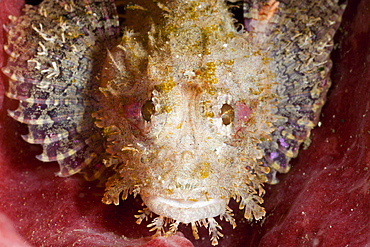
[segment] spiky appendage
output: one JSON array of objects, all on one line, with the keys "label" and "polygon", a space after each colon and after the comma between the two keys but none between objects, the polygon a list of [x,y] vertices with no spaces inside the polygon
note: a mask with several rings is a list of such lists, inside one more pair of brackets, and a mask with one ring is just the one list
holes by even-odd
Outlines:
[{"label": "spiky appendage", "polygon": [[244,0],[245,6],[245,25],[248,32],[256,37],[261,48],[269,50],[272,60],[271,64],[279,84],[277,92],[279,100],[277,105],[279,120],[273,124],[277,128],[271,135],[271,141],[261,143],[259,147],[264,151],[265,155],[260,161],[272,168],[268,177],[271,184],[277,183],[276,172],[285,173],[290,170],[290,160],[298,155],[300,145],[310,137],[311,131],[317,124],[322,107],[325,102],[327,92],[331,84],[329,73],[331,69],[330,53],[333,47],[333,36],[340,23],[345,5],[339,5],[337,0],[321,1],[310,0],[300,1],[280,1],[279,5],[268,24],[263,23],[261,28],[259,17],[253,9],[262,9],[271,5],[266,1]]},{"label": "spiky appendage", "polygon": [[[173,219],[161,216],[159,216],[151,220],[153,221],[146,226],[152,229],[149,231],[155,231],[154,237],[159,236],[164,236],[168,237],[176,233],[179,225],[181,222],[173,220]],[[218,245],[218,238],[225,236],[219,231],[223,229],[214,218],[206,218],[191,222],[190,222],[192,230],[193,235],[195,239],[199,239],[198,231],[197,227],[203,227],[207,228],[211,237],[210,239],[213,246]],[[233,217],[234,216],[231,209],[228,206],[225,212],[219,216],[222,221],[224,219],[228,222],[235,228],[236,227],[236,223]],[[139,210],[140,215],[135,215],[136,218],[138,218],[137,223],[141,224],[144,219],[146,220],[150,217],[152,217],[152,212],[147,208],[142,209],[144,210]],[[166,230],[167,224],[170,227]]]},{"label": "spiky appendage", "polygon": [[10,17],[11,22],[5,29],[8,35],[8,41],[4,48],[9,57],[7,65],[2,69],[3,73],[9,77],[9,83],[6,94],[9,98],[21,101],[17,110],[9,111],[9,115],[18,121],[28,125],[29,131],[27,135],[22,136],[26,142],[43,145],[43,153],[36,158],[46,162],[57,161],[60,165],[59,176],[68,176],[79,172],[86,167],[85,172],[93,176],[99,176],[104,166],[100,164],[101,156],[104,151],[102,138],[91,117],[91,113],[96,110],[95,95],[98,88],[98,81],[96,77],[101,67],[99,59],[106,54],[106,50],[112,47],[119,34],[117,13],[113,0],[70,1],[54,0],[45,0],[38,6],[26,5],[24,9],[25,15],[17,18]]}]

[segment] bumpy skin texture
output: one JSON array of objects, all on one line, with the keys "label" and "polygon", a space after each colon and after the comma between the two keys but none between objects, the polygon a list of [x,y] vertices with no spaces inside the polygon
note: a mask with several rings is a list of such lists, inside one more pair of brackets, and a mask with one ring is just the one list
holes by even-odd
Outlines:
[{"label": "bumpy skin texture", "polygon": [[[111,155],[103,161],[114,168],[117,173],[108,180],[104,202],[118,204],[120,193],[126,199],[128,192],[139,193],[149,210],[161,216],[175,220],[168,233],[176,230],[179,223],[192,223],[194,229],[196,221],[206,219],[213,235],[212,239],[215,243],[218,232],[213,217],[220,215],[235,226],[232,216],[226,206],[231,196],[241,201],[241,208],[245,208],[245,218],[261,219],[266,212],[259,204],[263,201],[260,197],[263,193],[262,185],[270,168],[256,161],[263,157],[263,152],[256,146],[273,131],[272,124],[275,112],[273,87],[273,76],[268,67],[267,54],[258,47],[250,46],[253,37],[247,37],[236,32],[231,15],[222,1],[208,2],[186,2],[176,1],[147,12],[165,12],[152,18],[157,22],[141,23],[145,27],[150,26],[149,35],[142,29],[124,33],[121,44],[112,50],[108,57],[102,73],[102,91],[104,95],[99,103],[101,109],[94,116],[97,120],[97,126],[102,127],[107,140],[107,153]],[[159,218],[151,224],[158,233],[162,231],[163,220]],[[206,205],[176,205],[186,202],[205,202]],[[138,222],[148,214],[145,209]],[[146,110],[153,111],[145,120]],[[251,63],[255,65],[247,67]]]},{"label": "bumpy skin texture", "polygon": [[78,172],[89,164],[94,165],[94,161],[103,150],[99,145],[101,137],[94,126],[91,114],[95,108],[94,99],[98,85],[96,77],[101,63],[100,58],[105,54],[106,50],[119,33],[116,9],[113,1],[79,1],[72,3],[65,1],[45,1],[37,7],[27,6],[23,11],[27,14],[17,18],[12,18],[12,22],[5,28],[8,32],[8,44],[4,46],[4,50],[9,56],[8,65],[2,69],[3,73],[9,77],[9,85],[6,95],[10,98],[20,100],[19,108],[14,111],[9,111],[9,115],[21,122],[29,125],[29,134],[22,137],[30,143],[42,144],[44,152],[36,158],[45,161],[58,161],[61,167],[60,176],[67,176]]},{"label": "bumpy skin texture", "polygon": [[[290,159],[297,156],[300,146],[310,135],[311,129],[317,124],[322,107],[326,99],[326,94],[331,84],[329,75],[332,65],[329,56],[333,46],[333,36],[338,26],[345,6],[338,6],[336,1],[281,1],[278,10],[272,18],[261,39],[262,47],[268,50],[272,60],[270,65],[278,85],[276,89],[278,119],[274,124],[275,130],[271,135],[272,141],[265,142],[260,145],[265,154],[263,161],[275,170],[284,173],[289,171],[290,167],[289,163]],[[259,32],[258,28],[254,27],[254,20],[249,18],[253,18],[253,11],[246,15],[247,19],[247,29],[251,29],[249,33]],[[272,183],[276,177],[271,173]],[[304,8],[300,7],[304,4]]]},{"label": "bumpy skin texture", "polygon": [[[256,5],[249,12],[248,33],[237,33],[224,2],[189,2],[176,1],[146,7],[151,17],[139,24],[149,30],[135,26],[125,33],[120,45],[111,50],[101,73],[101,90],[103,94],[95,106],[96,84],[94,80],[62,81],[63,93],[42,89],[44,85],[39,77],[45,72],[44,78],[53,79],[59,76],[59,72],[50,60],[51,68],[37,68],[43,56],[37,53],[36,59],[15,57],[15,63],[29,61],[32,65],[30,69],[32,83],[42,83],[25,90],[26,95],[20,94],[24,74],[17,75],[19,65],[10,64],[4,71],[14,81],[7,95],[27,103],[10,115],[20,121],[30,124],[30,135],[25,139],[32,143],[44,143],[43,160],[59,160],[62,168],[61,175],[73,174],[83,168],[85,163],[95,165],[94,159],[99,153],[99,135],[93,137],[91,112],[100,109],[93,114],[106,139],[106,154],[102,162],[116,172],[108,181],[104,202],[117,204],[120,192],[125,199],[128,192],[139,193],[150,210],[161,215],[152,225],[158,232],[162,231],[162,216],[176,219],[169,232],[175,231],[179,222],[190,223],[208,218],[213,243],[217,245],[217,223],[211,218],[220,214],[233,224],[232,216],[225,206],[231,196],[241,201],[241,206],[246,207],[245,219],[259,219],[265,214],[261,206],[262,182],[275,182],[275,171],[287,172],[289,159],[297,155],[299,145],[305,140],[316,123],[327,90],[330,84],[327,76],[331,66],[328,57],[332,44],[331,38],[340,19],[341,9],[334,3],[319,7],[315,4],[302,11],[293,3],[282,3],[276,13],[273,7]],[[181,219],[183,211],[157,204],[151,200],[153,196],[178,200],[198,201],[212,199],[219,200],[204,215]],[[88,69],[77,69],[77,76],[95,78],[94,69],[100,67],[91,62]],[[51,37],[41,35],[45,32],[36,26],[30,35],[30,41],[34,38],[47,41]],[[82,57],[89,57],[96,52],[88,46]],[[299,20],[293,23],[289,15],[293,14],[300,10]],[[78,39],[86,43],[101,44],[89,37]],[[114,37],[114,25],[108,24],[107,35]],[[61,67],[69,79],[68,62]],[[29,10],[30,19],[37,21],[36,14]],[[78,93],[74,93],[73,82],[77,82]],[[78,95],[74,99],[65,98],[66,95]],[[8,54],[14,55],[12,48],[7,47]],[[46,35],[53,35],[53,31],[46,31]],[[256,16],[253,10],[261,10]],[[87,144],[87,150],[79,149]],[[78,86],[79,82],[89,82]],[[86,114],[81,119],[78,114]],[[100,55],[103,50],[96,49]],[[84,23],[88,28],[91,23]]]}]

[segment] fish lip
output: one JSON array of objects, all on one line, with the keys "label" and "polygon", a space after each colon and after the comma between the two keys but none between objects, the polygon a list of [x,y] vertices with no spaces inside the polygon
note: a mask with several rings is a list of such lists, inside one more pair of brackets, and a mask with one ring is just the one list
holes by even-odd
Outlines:
[{"label": "fish lip", "polygon": [[208,218],[212,218],[224,213],[225,213],[227,207],[228,201],[227,199],[216,198],[214,199],[179,199],[150,195],[152,196],[141,196],[143,201],[150,210],[154,213],[186,224],[189,223]]}]

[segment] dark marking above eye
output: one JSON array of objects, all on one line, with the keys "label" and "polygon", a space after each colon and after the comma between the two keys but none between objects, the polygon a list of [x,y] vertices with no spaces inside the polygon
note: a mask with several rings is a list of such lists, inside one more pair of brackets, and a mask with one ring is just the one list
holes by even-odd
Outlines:
[{"label": "dark marking above eye", "polygon": [[233,107],[228,104],[223,104],[223,106],[221,108],[221,115],[222,121],[224,125],[228,125],[232,123],[234,120],[234,111]]},{"label": "dark marking above eye", "polygon": [[144,119],[145,120],[149,122],[151,119],[151,118],[155,111],[155,107],[153,102],[151,100],[147,100],[143,105],[141,110],[142,116]]}]

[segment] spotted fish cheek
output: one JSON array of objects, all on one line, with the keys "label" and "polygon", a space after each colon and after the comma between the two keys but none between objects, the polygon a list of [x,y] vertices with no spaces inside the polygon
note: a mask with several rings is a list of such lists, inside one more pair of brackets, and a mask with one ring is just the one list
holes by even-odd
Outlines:
[{"label": "spotted fish cheek", "polygon": [[[103,163],[108,167],[112,168],[116,174],[107,182],[107,190],[119,182],[122,187],[124,198],[137,184],[141,184],[147,176],[137,171],[143,171],[145,165],[148,160],[146,150],[150,149],[146,135],[151,130],[150,125],[151,118],[154,113],[154,108],[151,98],[150,85],[146,77],[137,71],[145,64],[145,60],[144,56],[131,55],[137,51],[139,44],[134,45],[136,50],[132,50],[131,44],[128,37],[125,41],[110,50],[107,55],[100,76],[100,83],[99,110],[93,114],[96,126],[100,128],[105,139],[105,147],[106,153]],[[106,194],[104,202],[118,204],[118,196],[112,192]]]},{"label": "spotted fish cheek", "polygon": [[[120,129],[126,129],[129,134],[131,128],[135,132],[149,132],[147,121],[148,123],[154,113],[154,107],[151,101],[151,94],[149,81],[143,72],[147,61],[147,57],[140,43],[132,39],[131,34],[128,32],[124,34],[121,43],[109,51],[104,61],[100,75],[100,90],[102,93],[99,104],[101,109],[105,108],[105,112],[100,110],[97,127],[115,125],[121,125]],[[99,121],[105,121],[108,119],[109,124],[100,124]]]}]

